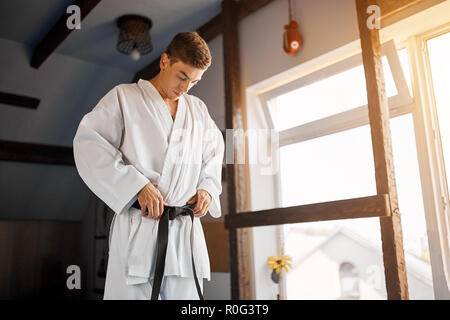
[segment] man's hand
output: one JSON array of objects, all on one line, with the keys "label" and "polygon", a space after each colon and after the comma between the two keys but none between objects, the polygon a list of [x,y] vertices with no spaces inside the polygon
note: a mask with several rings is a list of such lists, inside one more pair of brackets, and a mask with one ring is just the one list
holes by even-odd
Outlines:
[{"label": "man's hand", "polygon": [[148,208],[148,213],[147,218],[153,218],[158,220],[162,214],[164,210],[164,205],[169,205],[163,198],[159,190],[150,182],[144,186],[139,192],[137,197],[139,203],[141,207],[141,213],[144,217],[146,215],[146,211]]},{"label": "man's hand", "polygon": [[196,206],[193,211],[194,211],[194,216],[199,218],[205,215],[206,215],[212,201],[212,197],[211,196],[206,190],[202,189],[198,189],[196,195],[193,196],[187,203],[187,204],[191,204],[197,202]]}]

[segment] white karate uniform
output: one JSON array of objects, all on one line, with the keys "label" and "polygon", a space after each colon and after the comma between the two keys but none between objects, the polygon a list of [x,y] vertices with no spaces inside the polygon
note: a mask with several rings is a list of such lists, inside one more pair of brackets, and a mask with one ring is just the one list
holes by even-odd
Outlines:
[{"label": "white karate uniform", "polygon": [[[82,118],[73,141],[74,159],[79,174],[88,187],[115,212],[111,226],[109,242],[109,256],[104,299],[147,299],[148,286],[152,283],[156,259],[157,220],[141,216],[140,211],[130,206],[137,198],[137,194],[149,181],[156,185],[166,202],[172,206],[182,206],[201,189],[207,190],[213,198],[208,212],[215,218],[222,216],[219,197],[222,191],[221,179],[224,145],[222,134],[210,116],[206,106],[199,98],[188,94],[180,96],[174,121],[160,94],[150,81],[140,79],[137,83],[117,85],[104,96],[92,110]],[[169,222],[169,236],[161,294],[162,298],[173,299],[164,290],[171,287],[170,283],[178,277],[189,278],[196,294],[191,299],[198,299],[191,262],[190,238],[191,216],[180,216]],[[204,278],[210,280],[210,264],[202,226],[199,218],[194,218],[194,260],[199,281]]]}]

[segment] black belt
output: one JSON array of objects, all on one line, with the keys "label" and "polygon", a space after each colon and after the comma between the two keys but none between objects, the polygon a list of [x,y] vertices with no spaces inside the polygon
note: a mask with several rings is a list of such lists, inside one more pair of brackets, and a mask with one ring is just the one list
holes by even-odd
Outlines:
[{"label": "black belt", "polygon": [[[195,207],[196,203],[182,206],[164,206],[164,210],[159,222],[157,236],[157,254],[154,278],[152,289],[152,294],[151,299],[157,301],[160,290],[165,267],[165,261],[168,242],[169,221],[174,219],[180,215],[185,216],[190,215],[192,223],[190,236],[191,242],[191,251],[192,265],[195,283],[200,300],[204,300],[200,287],[196,272],[193,251],[193,238],[194,216],[193,210]],[[137,209],[142,210],[137,199],[132,206]]]}]

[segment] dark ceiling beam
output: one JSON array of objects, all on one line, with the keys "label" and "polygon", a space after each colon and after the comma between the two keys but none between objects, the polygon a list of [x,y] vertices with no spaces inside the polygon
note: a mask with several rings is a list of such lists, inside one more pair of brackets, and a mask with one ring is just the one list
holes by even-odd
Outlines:
[{"label": "dark ceiling beam", "polygon": [[11,161],[24,162],[65,165],[69,165],[71,166],[75,165],[73,154],[73,148],[69,147],[41,144],[26,143],[0,140],[0,161]]},{"label": "dark ceiling beam", "polygon": [[[222,13],[220,13],[196,30],[203,39],[207,42],[211,41],[213,39],[217,36],[222,33]],[[242,19],[261,8],[274,1],[275,0],[246,0],[239,2],[239,9],[238,20]],[[134,79],[134,83],[141,79],[149,80],[155,76],[159,73],[159,67],[160,57],[156,59],[146,67],[136,73]]]},{"label": "dark ceiling beam", "polygon": [[22,95],[20,95],[4,92],[0,92],[0,104],[4,104],[9,105],[21,107],[33,109],[37,109],[38,105],[39,105],[40,101],[39,99]]},{"label": "dark ceiling beam", "polygon": [[[56,165],[68,165],[72,166],[75,165],[73,154],[73,148],[71,147],[60,146],[41,144],[26,143],[0,140],[0,161],[11,161],[31,163],[58,164]],[[222,181],[226,181],[226,173],[224,165],[222,171]]]},{"label": "dark ceiling beam", "polygon": [[[34,51],[31,61],[30,65],[34,68],[39,68],[42,64],[56,49],[67,37],[73,30],[66,27],[66,21],[70,14],[64,13],[55,24],[52,28],[43,39],[37,46]],[[82,21],[101,0],[75,0],[71,5],[77,5],[80,9],[80,15],[81,13],[80,21]]]}]

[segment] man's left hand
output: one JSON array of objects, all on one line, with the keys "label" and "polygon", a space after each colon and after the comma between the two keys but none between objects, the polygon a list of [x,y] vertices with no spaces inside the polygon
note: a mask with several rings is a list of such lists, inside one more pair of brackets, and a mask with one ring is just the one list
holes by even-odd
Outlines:
[{"label": "man's left hand", "polygon": [[199,218],[205,216],[210,206],[212,199],[211,195],[205,190],[203,189],[198,189],[196,195],[193,196],[187,203],[187,204],[191,204],[197,202],[196,206],[193,210],[194,212],[194,216]]}]

